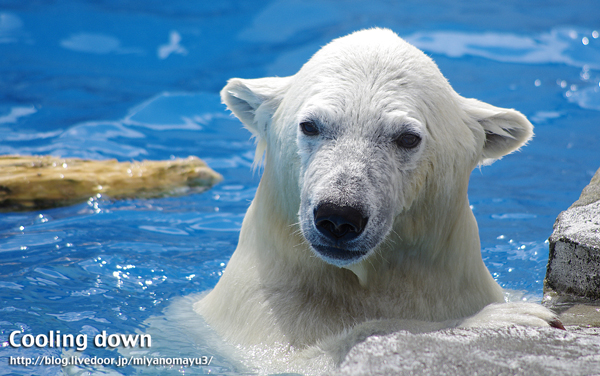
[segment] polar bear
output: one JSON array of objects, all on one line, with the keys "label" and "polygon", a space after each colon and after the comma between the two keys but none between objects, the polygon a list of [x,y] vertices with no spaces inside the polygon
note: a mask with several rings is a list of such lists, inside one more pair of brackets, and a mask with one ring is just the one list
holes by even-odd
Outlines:
[{"label": "polar bear", "polygon": [[345,338],[342,345],[348,347],[348,338],[359,340],[370,334],[392,329],[423,331],[455,326],[488,326],[518,324],[560,327],[555,315],[541,306],[527,303],[504,303],[503,289],[496,283],[482,261],[477,224],[468,202],[467,191],[470,174],[477,165],[487,164],[518,149],[532,137],[532,126],[522,113],[462,97],[454,91],[431,59],[388,29],[366,29],[335,40],[322,48],[294,76],[253,79],[231,79],[220,94],[224,102],[258,140],[256,158],[260,160],[265,152],[264,170],[256,195],[244,218],[238,245],[216,287],[193,307],[224,339],[240,345],[283,344],[299,349],[330,342],[328,338]]}]

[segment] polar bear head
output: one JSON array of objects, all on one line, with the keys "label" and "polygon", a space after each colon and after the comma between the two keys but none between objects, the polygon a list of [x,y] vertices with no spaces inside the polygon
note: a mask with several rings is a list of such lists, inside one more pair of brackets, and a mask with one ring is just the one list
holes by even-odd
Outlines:
[{"label": "polar bear head", "polygon": [[294,76],[253,79],[231,79],[221,93],[224,103],[258,139],[257,159],[266,151],[264,179],[276,187],[273,199],[282,208],[291,227],[297,226],[314,253],[327,263],[342,266],[352,265],[384,248],[403,248],[403,243],[425,242],[436,230],[427,229],[427,218],[445,217],[449,220],[442,227],[452,227],[453,206],[469,204],[466,197],[470,172],[479,164],[489,163],[519,148],[532,137],[532,126],[523,115],[514,110],[500,108],[472,99],[463,98],[454,91],[431,59],[387,29],[371,29],[357,32],[335,40],[318,51]]}]

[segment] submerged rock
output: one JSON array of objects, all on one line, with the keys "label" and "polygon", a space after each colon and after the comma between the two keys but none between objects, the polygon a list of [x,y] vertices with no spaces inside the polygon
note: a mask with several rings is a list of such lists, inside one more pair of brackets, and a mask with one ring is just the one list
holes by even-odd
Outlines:
[{"label": "submerged rock", "polygon": [[198,158],[193,156],[187,158],[162,161],[120,162],[116,160],[87,160],[75,158],[62,158],[50,156],[21,156],[9,155],[0,157],[0,211],[43,209],[74,204],[85,201],[92,196],[101,195],[116,199],[137,198],[152,198],[206,190],[222,180],[222,176],[214,171]]},{"label": "submerged rock", "polygon": [[555,223],[553,232],[550,238],[550,246],[549,259],[545,283],[545,302],[551,305],[556,305],[570,300],[574,301],[585,300],[600,300],[600,168],[594,176],[589,184],[583,191],[580,198],[570,208],[559,215]]}]

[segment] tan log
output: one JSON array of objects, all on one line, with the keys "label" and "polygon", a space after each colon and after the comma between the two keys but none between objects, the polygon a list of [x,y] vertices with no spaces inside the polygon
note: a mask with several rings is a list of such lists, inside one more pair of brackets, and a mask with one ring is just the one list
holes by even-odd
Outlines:
[{"label": "tan log", "polygon": [[8,155],[0,157],[0,211],[43,209],[68,205],[85,201],[98,194],[116,199],[135,198],[153,198],[207,190],[215,184],[222,180],[222,176],[209,167],[199,158],[192,156],[187,158],[161,161],[119,162],[115,159],[105,160],[87,160],[75,158],[63,158],[51,156],[25,156]]}]

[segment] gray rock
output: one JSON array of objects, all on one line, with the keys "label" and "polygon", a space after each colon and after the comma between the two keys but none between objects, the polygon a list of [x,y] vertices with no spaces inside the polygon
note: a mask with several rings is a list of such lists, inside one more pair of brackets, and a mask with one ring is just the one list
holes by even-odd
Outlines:
[{"label": "gray rock", "polygon": [[600,170],[598,170],[592,179],[591,183],[584,189],[579,200],[573,204],[570,208],[559,215],[555,223],[553,233],[550,238],[550,246],[549,259],[545,283],[545,299],[549,306],[570,298],[574,300],[581,298],[593,300],[600,300]]},{"label": "gray rock", "polygon": [[338,376],[381,375],[570,375],[600,375],[600,328],[567,327],[567,331],[550,328],[538,328],[515,326],[502,329],[451,329],[423,334],[413,334],[403,331],[381,336],[373,336],[352,348],[345,360],[333,374]]},{"label": "gray rock", "polygon": [[584,206],[595,202],[600,201],[600,168],[592,178],[588,186],[584,188],[580,197],[576,202],[572,204],[571,208],[580,206]]}]

